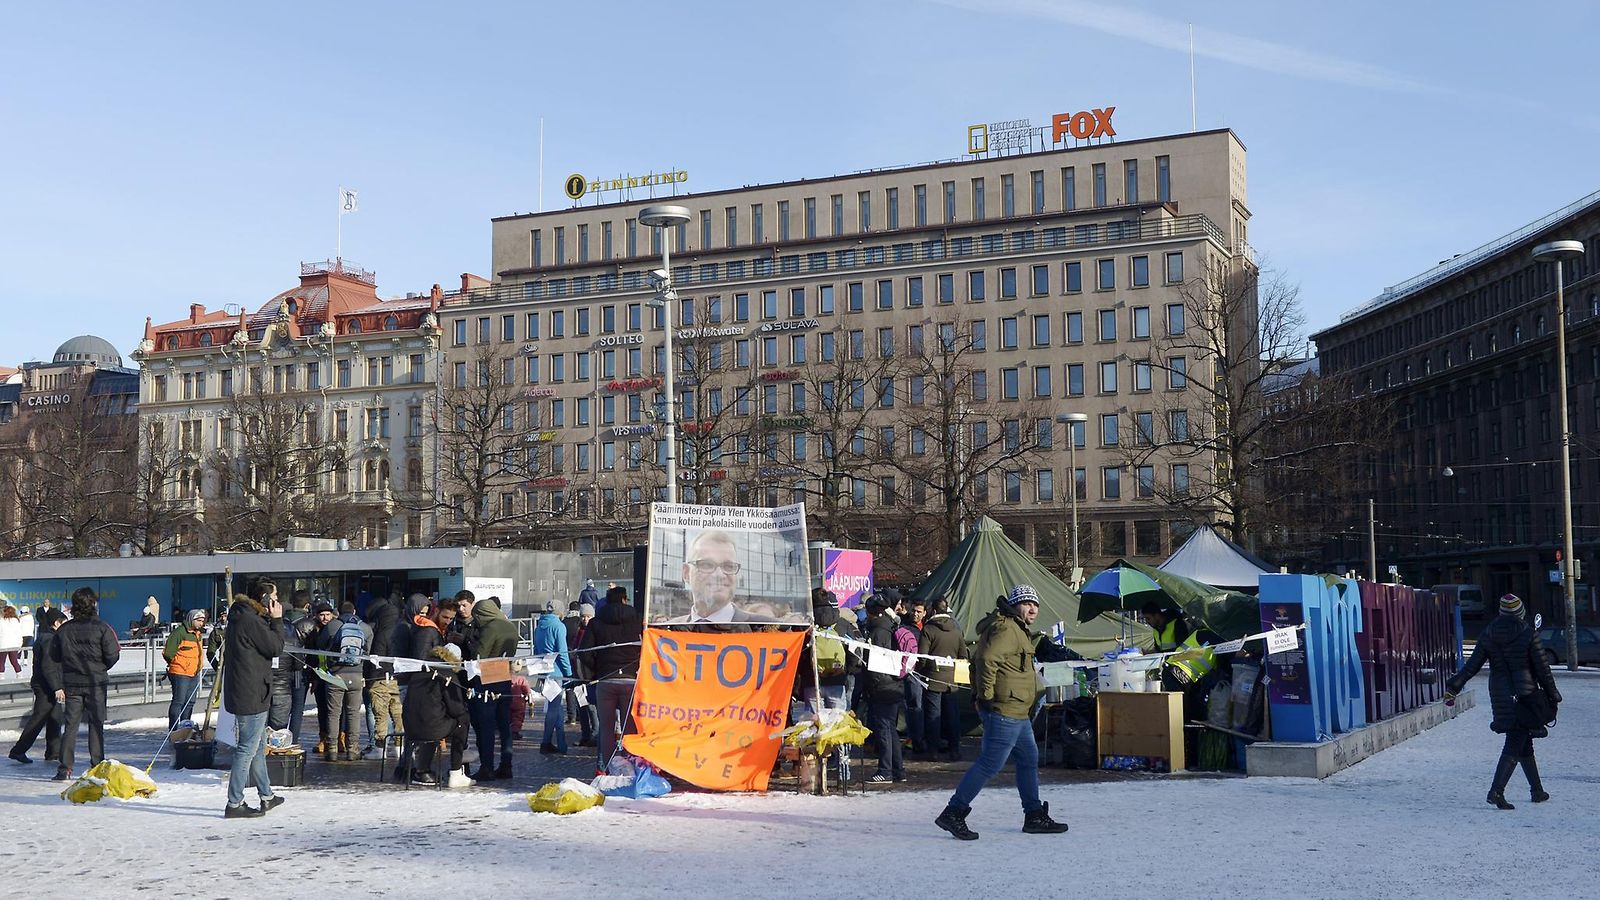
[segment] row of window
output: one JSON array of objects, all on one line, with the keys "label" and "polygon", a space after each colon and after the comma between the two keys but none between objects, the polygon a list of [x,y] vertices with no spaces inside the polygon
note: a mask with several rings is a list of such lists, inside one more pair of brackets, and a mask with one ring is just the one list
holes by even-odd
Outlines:
[{"label": "row of window", "polygon": [[[346,358],[335,361],[333,382],[328,387],[342,388],[386,386],[405,383],[416,384],[427,382],[426,354],[416,353],[405,357],[369,356],[362,361]],[[215,373],[204,371],[185,372],[176,378],[167,374],[154,375],[152,381],[152,398],[155,403],[171,399],[196,400],[208,399],[211,383],[215,380],[219,397],[235,396],[235,369],[225,368]],[[250,367],[248,377],[253,391],[260,393],[270,391],[277,393],[320,390],[324,387],[323,362],[312,362]],[[173,391],[174,382],[178,387],[177,395]]]},{"label": "row of window", "polygon": [[[793,208],[788,200],[776,201],[775,234],[767,232],[766,203],[722,207],[719,217],[714,209],[699,209],[694,232],[699,241],[691,247],[689,222],[675,226],[674,247],[683,250],[723,249],[765,244],[773,236],[780,242],[795,240]],[[1071,211],[1079,208],[1076,166],[1066,166],[1052,173],[1042,169],[1030,171],[1020,206],[1017,176],[1010,174],[1000,175],[998,212],[1001,218]],[[827,237],[902,228],[901,188],[888,186],[879,193],[871,190],[827,195]],[[1115,184],[1105,162],[1090,166],[1089,187],[1093,207],[1134,204],[1151,195],[1141,191],[1140,159],[1126,159],[1121,165],[1120,182]],[[938,186],[939,224],[956,224],[960,213],[966,213],[968,221],[979,222],[990,219],[989,178],[977,176],[966,181],[965,209],[961,208],[958,180],[943,180]],[[571,226],[574,254],[568,255],[569,225],[551,228],[551,265],[590,262],[594,233],[589,224]],[[817,196],[801,200],[799,236],[809,240],[824,236]],[[1170,156],[1157,156],[1154,160],[1153,195],[1158,203],[1172,200]],[[930,225],[929,184],[915,184],[910,193],[912,228]],[[600,261],[617,259],[617,236],[613,221],[603,221],[598,229]],[[639,257],[639,222],[627,217],[622,226],[622,258]],[[535,228],[530,233],[531,265],[536,268],[546,265],[544,228]],[[647,228],[651,255],[660,254],[660,229]],[[882,219],[875,218],[874,200],[881,202]],[[1049,201],[1052,195],[1059,199],[1053,206]]]}]

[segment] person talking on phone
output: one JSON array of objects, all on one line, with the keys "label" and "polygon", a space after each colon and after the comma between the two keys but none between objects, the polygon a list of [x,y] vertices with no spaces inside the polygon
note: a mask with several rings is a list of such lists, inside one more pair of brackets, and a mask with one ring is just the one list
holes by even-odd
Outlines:
[{"label": "person talking on phone", "polygon": [[[272,791],[266,764],[266,722],[270,705],[273,665],[285,646],[282,629],[283,611],[274,582],[262,578],[251,586],[249,596],[235,595],[223,644],[223,703],[235,718],[236,732],[224,815],[225,819],[259,817],[284,801]],[[258,808],[244,804],[244,791],[247,780],[253,783],[262,802]]]}]

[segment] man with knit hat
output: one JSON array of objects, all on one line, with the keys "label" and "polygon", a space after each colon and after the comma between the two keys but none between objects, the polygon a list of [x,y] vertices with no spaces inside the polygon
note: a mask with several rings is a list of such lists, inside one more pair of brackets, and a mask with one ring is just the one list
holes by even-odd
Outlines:
[{"label": "man with knit hat", "polygon": [[965,824],[972,802],[985,784],[999,772],[1008,758],[1014,759],[1017,786],[1024,812],[1023,832],[1033,834],[1063,833],[1069,827],[1050,818],[1047,804],[1039,799],[1038,754],[1031,717],[1040,692],[1034,666],[1034,649],[1038,638],[1029,630],[1040,610],[1040,599],[1032,585],[1018,584],[997,601],[996,609],[978,625],[979,636],[971,664],[972,691],[984,727],[979,757],[969,769],[935,824],[960,840],[969,841],[980,837]]}]

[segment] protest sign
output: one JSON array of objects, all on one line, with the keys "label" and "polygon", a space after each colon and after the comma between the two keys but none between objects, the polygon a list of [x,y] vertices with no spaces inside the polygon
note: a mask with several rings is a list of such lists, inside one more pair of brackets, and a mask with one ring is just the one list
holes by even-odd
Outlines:
[{"label": "protest sign", "polygon": [[853,609],[858,607],[873,590],[873,557],[871,551],[826,548],[822,550],[823,588],[838,596],[840,608]]},{"label": "protest sign", "polygon": [[757,623],[807,624],[811,623],[810,580],[806,549],[805,514],[803,504],[774,508],[720,507],[657,503],[652,505],[644,612],[646,624],[724,624]]},{"label": "protest sign", "polygon": [[688,632],[668,629],[646,628],[632,710],[636,731],[623,739],[625,749],[664,770],[703,788],[726,790],[765,790],[782,741],[772,736],[786,725],[797,660],[807,634],[803,631],[740,634]]}]

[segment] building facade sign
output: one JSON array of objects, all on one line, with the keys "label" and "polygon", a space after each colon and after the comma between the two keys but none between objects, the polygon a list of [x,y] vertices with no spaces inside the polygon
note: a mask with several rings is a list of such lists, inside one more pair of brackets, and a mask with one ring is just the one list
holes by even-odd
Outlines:
[{"label": "building facade sign", "polygon": [[1116,107],[1110,106],[1086,111],[1055,114],[1052,119],[1052,142],[1059,143],[1068,136],[1080,140],[1084,139],[1117,136],[1111,120]]},{"label": "building facade sign", "polygon": [[1019,119],[968,126],[968,154],[981,154],[998,150],[1030,149],[1035,131],[1030,119]]},{"label": "building facade sign", "polygon": [[527,390],[526,395],[530,398],[543,398],[555,396],[556,390],[551,387],[535,387]]},{"label": "building facade sign", "polygon": [[655,433],[655,425],[643,424],[641,425],[618,426],[611,429],[611,436],[620,437],[646,435],[651,435]]},{"label": "building facade sign", "polygon": [[578,200],[588,193],[595,193],[626,190],[678,184],[687,182],[690,174],[685,170],[673,170],[641,176],[622,175],[616,178],[588,178],[576,173],[568,176],[564,184],[565,193],[573,200]]},{"label": "building facade sign", "polygon": [[635,345],[642,345],[644,341],[642,334],[623,334],[600,337],[593,345],[598,348],[604,348]]},{"label": "building facade sign", "polygon": [[812,329],[819,327],[819,322],[815,317],[797,320],[765,323],[758,328],[761,333],[772,333]]},{"label": "building facade sign", "polygon": [[656,388],[661,385],[662,380],[656,376],[651,378],[633,378],[621,380],[613,380],[606,383],[604,389],[611,392],[632,392]]},{"label": "building facade sign", "polygon": [[71,404],[72,394],[37,394],[26,396],[23,400],[24,405],[32,408],[59,406]]},{"label": "building facade sign", "polygon": [[742,326],[710,326],[698,328],[684,328],[676,331],[676,338],[680,340],[693,340],[705,338],[716,338],[742,336],[746,333],[746,328]]}]

